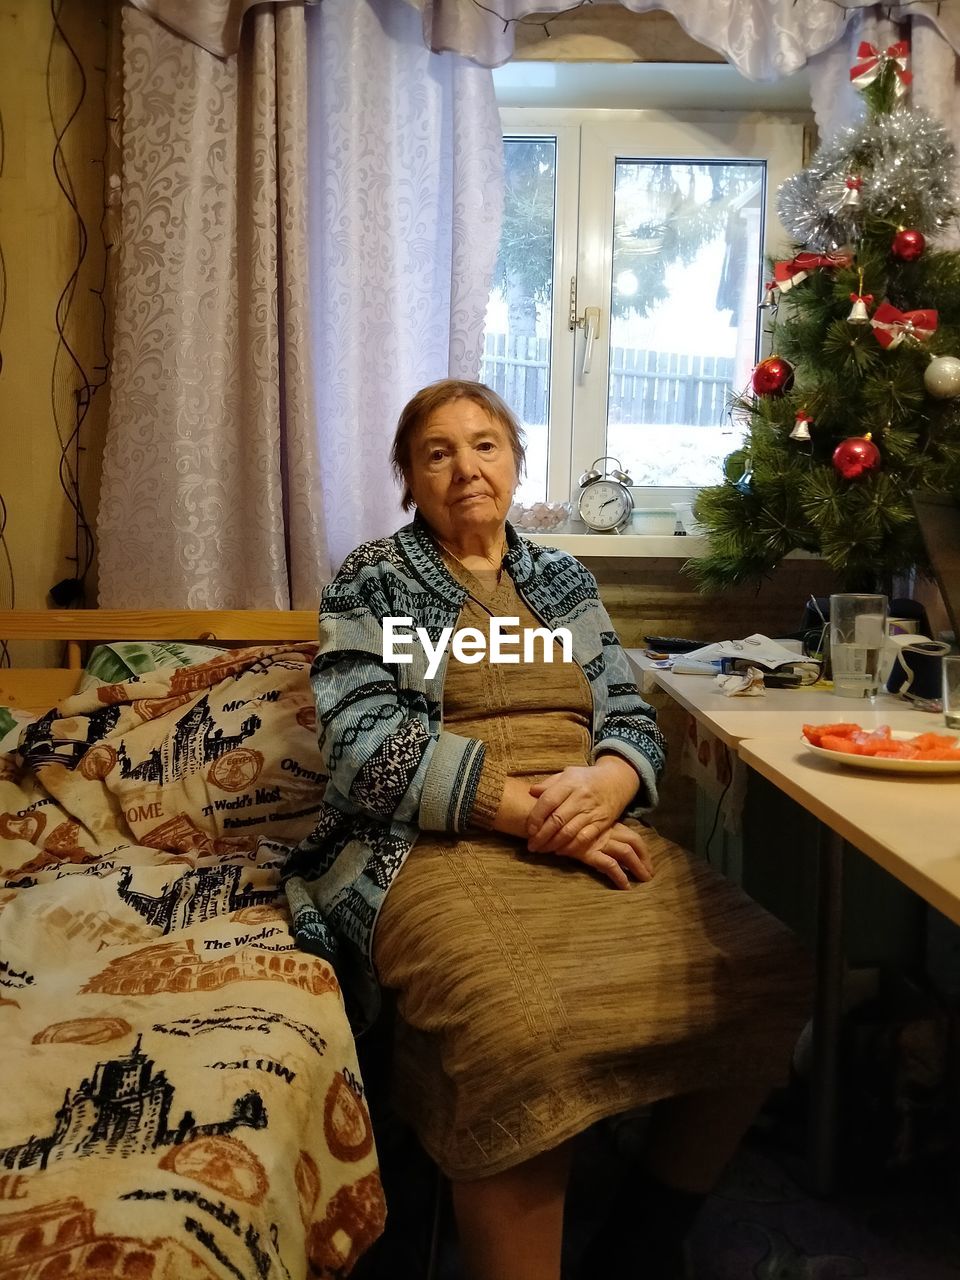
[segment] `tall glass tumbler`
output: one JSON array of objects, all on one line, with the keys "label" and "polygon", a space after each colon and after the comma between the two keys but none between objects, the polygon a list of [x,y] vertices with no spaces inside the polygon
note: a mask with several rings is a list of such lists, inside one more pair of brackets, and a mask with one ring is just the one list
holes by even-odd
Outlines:
[{"label": "tall glass tumbler", "polygon": [[960,656],[952,655],[943,658],[942,676],[943,682],[943,702],[944,718],[946,726],[955,730],[960,730]]},{"label": "tall glass tumbler", "polygon": [[886,596],[853,593],[830,595],[830,656],[834,693],[847,698],[872,698],[878,691],[881,656],[885,635],[888,602]]}]

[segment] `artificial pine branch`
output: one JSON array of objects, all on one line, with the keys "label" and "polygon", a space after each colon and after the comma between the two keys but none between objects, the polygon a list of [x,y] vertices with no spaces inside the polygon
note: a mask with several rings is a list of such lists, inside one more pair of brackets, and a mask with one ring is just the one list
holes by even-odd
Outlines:
[{"label": "artificial pine branch", "polygon": [[891,428],[886,428],[881,435],[884,456],[891,462],[905,465],[918,461],[918,455],[920,448],[916,434],[908,431],[901,431]]},{"label": "artificial pine branch", "polygon": [[904,425],[912,421],[919,426],[918,417],[925,400],[921,370],[908,366],[898,367],[889,359],[880,373],[862,385],[861,392],[866,412],[876,422]]},{"label": "artificial pine branch", "polygon": [[849,387],[852,379],[858,381],[877,370],[881,361],[873,335],[862,332],[864,327],[851,325],[844,320],[836,319],[830,323],[821,339],[821,349],[824,355],[833,357],[831,373]]},{"label": "artificial pine branch", "polygon": [[[872,118],[846,141],[829,142],[807,170],[781,188],[781,205],[804,230],[789,252],[839,250],[843,240],[822,241],[838,227],[848,227],[851,258],[814,267],[782,296],[774,326],[773,349],[794,366],[795,382],[789,394],[770,399],[743,393],[731,398],[731,418],[746,425],[744,443],[725,463],[725,484],[701,490],[694,508],[709,537],[709,554],[688,567],[704,589],[717,589],[765,576],[796,546],[819,553],[852,589],[890,582],[892,574],[927,567],[909,496],[914,489],[939,489],[960,496],[960,398],[939,401],[925,387],[924,378],[931,356],[960,356],[960,253],[927,247],[913,263],[900,260],[891,250],[894,234],[905,225],[932,236],[952,215],[948,192],[955,153],[942,128],[917,112],[906,112],[897,96],[897,68],[893,58],[881,54],[879,75],[864,93]],[[850,319],[853,300],[862,298],[870,316],[885,299],[901,313],[936,310],[939,322],[933,335],[914,337],[909,329],[882,330]],[[880,469],[847,479],[833,465],[834,452],[844,440],[869,433],[881,453]],[[809,443],[791,439],[792,427],[800,410],[811,418]],[[862,179],[861,204],[850,198],[848,174]]]}]

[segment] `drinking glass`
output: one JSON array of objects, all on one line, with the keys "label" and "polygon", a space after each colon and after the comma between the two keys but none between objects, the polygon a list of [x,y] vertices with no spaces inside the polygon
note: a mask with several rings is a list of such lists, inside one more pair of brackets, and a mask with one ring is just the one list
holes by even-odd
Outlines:
[{"label": "drinking glass", "polygon": [[945,656],[942,661],[943,697],[943,706],[945,723],[947,727],[960,730],[960,655],[954,656]]},{"label": "drinking glass", "polygon": [[885,595],[851,593],[830,595],[830,655],[834,694],[851,698],[872,698],[878,691],[881,654],[884,642],[888,601]]}]

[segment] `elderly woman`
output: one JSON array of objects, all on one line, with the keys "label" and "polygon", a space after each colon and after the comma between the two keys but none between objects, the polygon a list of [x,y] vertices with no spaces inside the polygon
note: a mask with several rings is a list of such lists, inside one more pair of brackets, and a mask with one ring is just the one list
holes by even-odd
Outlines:
[{"label": "elderly woman", "polygon": [[[324,593],[313,683],[327,777],[318,828],[294,855],[286,881],[299,943],[334,959],[359,1027],[376,1015],[376,981],[397,994],[394,1103],[451,1181],[462,1254],[472,1280],[557,1280],[571,1139],[594,1121],[653,1103],[643,1166],[610,1207],[610,1225],[589,1248],[583,1274],[664,1279],[682,1274],[680,1243],[697,1209],[772,1085],[784,1077],[807,1006],[806,964],[791,934],[736,889],[643,824],[664,762],[663,739],[636,686],[592,577],[573,556],[524,541],[506,520],[523,462],[521,435],[509,407],[482,384],[449,380],[425,388],[403,409],[392,456],[415,519],[389,538],[359,546]],[[498,617],[504,637],[499,663],[488,652]]]}]

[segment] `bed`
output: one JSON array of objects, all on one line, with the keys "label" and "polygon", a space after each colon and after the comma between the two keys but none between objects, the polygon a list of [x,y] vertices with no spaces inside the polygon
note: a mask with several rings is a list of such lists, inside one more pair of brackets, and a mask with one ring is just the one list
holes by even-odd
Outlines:
[{"label": "bed", "polygon": [[[346,1276],[383,1229],[384,1205],[367,1103],[336,977],[325,960],[294,950],[279,877],[288,848],[312,828],[321,773],[308,673],[315,646],[315,613],[134,611],[0,612],[0,638],[64,642],[67,661],[57,669],[0,671],[0,900],[0,1275],[23,1280],[53,1276],[188,1280]],[[168,642],[177,662],[99,682],[84,674],[85,644],[104,641],[116,676],[118,642],[147,643]],[[199,662],[184,642],[203,644]]]}]

